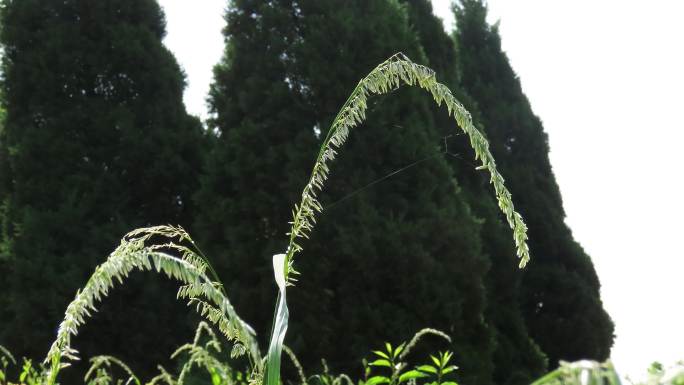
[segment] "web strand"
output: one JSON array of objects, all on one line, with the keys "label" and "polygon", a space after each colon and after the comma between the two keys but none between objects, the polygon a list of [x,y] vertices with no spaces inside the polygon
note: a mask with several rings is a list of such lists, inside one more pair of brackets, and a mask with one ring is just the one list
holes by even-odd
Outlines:
[{"label": "web strand", "polygon": [[333,202],[324,207],[324,210],[328,210],[334,207],[340,203],[349,199],[357,195],[379,183],[380,183],[396,175],[422,163],[433,159],[443,155],[447,155],[464,161],[459,154],[449,152],[447,139],[451,137],[463,135],[461,134],[450,134],[442,137],[444,145],[444,149],[424,158],[420,159],[393,171],[379,178],[360,188],[355,190],[336,201]]}]

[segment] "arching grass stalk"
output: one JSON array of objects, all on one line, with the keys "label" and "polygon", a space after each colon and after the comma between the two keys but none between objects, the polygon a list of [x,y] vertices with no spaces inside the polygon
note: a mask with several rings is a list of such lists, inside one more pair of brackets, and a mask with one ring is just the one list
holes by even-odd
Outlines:
[{"label": "arching grass stalk", "polygon": [[403,85],[417,86],[429,92],[438,105],[445,104],[450,114],[464,133],[469,137],[470,143],[475,152],[475,158],[481,160],[481,165],[477,169],[488,170],[490,174],[490,182],[494,187],[496,197],[500,208],[512,229],[517,254],[520,259],[519,267],[524,267],[530,258],[527,243],[527,228],[520,214],[515,211],[511,198],[511,194],[505,186],[503,178],[498,171],[487,141],[484,136],[473,124],[470,114],[452,94],[448,88],[436,80],[434,71],[424,66],[414,63],[402,53],[398,53],[379,65],[360,81],[335,118],[321,146],[309,180],[302,192],[300,203],[294,207],[288,246],[285,259],[286,267],[285,273],[286,279],[291,280],[290,274],[297,272],[292,268],[295,255],[303,249],[298,243],[298,238],[306,238],[314,228],[316,212],[322,212],[322,206],[315,196],[322,190],[329,173],[328,163],[336,158],[337,152],[345,142],[351,130],[365,120],[368,96],[384,94]]},{"label": "arching grass stalk", "polygon": [[16,365],[17,363],[14,357],[10,351],[4,347],[5,346],[0,345],[0,358],[4,356],[7,359],[12,362],[13,365]]},{"label": "arching grass stalk", "polygon": [[93,382],[89,381],[92,378],[96,378],[98,370],[103,370],[108,371],[103,367],[110,368],[113,366],[117,367],[124,371],[129,376],[124,384],[125,385],[133,384],[137,385],[141,385],[141,382],[138,378],[128,366],[116,357],[110,356],[97,356],[90,359],[91,365],[84,377],[84,381],[87,385]]},{"label": "arching grass stalk", "polygon": [[[515,211],[511,198],[511,194],[505,186],[503,177],[499,173],[485,137],[473,124],[469,113],[446,86],[437,81],[433,70],[413,62],[402,53],[398,53],[379,65],[359,82],[335,118],[321,146],[309,180],[302,192],[300,204],[295,204],[289,235],[289,241],[282,267],[285,283],[291,284],[294,279],[290,276],[297,273],[293,267],[294,256],[303,249],[298,243],[300,238],[307,238],[315,225],[316,212],[322,212],[322,206],[317,199],[317,193],[322,190],[329,173],[329,162],[335,159],[337,152],[345,142],[351,130],[365,120],[368,96],[385,94],[398,88],[402,85],[417,86],[429,92],[438,105],[445,104],[451,117],[453,116],[457,124],[468,137],[476,159],[481,161],[481,165],[477,169],[487,170],[490,174],[490,182],[494,187],[496,197],[500,208],[512,229],[517,254],[520,259],[519,267],[523,268],[530,259],[527,241],[527,228],[520,214]],[[282,348],[277,342],[283,340],[287,322],[287,307],[285,299],[285,290],[281,286],[276,307],[267,364],[267,385],[279,385],[279,359]],[[276,280],[280,280],[279,269],[275,267]],[[275,328],[276,324],[285,326],[285,328]],[[270,361],[277,358],[278,363]]]},{"label": "arching grass stalk", "polygon": [[289,358],[297,370],[297,373],[299,377],[300,385],[308,385],[307,379],[305,374],[304,369],[293,351],[287,346],[283,344],[283,350]]},{"label": "arching grass stalk", "polygon": [[411,339],[405,346],[400,353],[398,357],[400,359],[404,359],[412,350],[423,337],[427,335],[432,335],[440,337],[449,342],[451,342],[451,338],[445,333],[439,330],[434,329],[430,328],[424,328],[415,334]]},{"label": "arching grass stalk", "polygon": [[[177,382],[180,384],[184,383],[184,380],[194,365],[203,366],[211,373],[218,376],[224,380],[227,376],[227,365],[219,361],[211,354],[210,349],[217,353],[221,352],[221,345],[216,335],[209,325],[203,321],[198,324],[192,344],[185,344],[178,348],[171,356],[172,360],[184,353],[188,353],[188,358],[182,366]],[[204,346],[200,345],[204,331],[209,339]]]},{"label": "arching grass stalk", "polygon": [[[159,226],[134,230],[126,235],[119,246],[103,264],[99,265],[82,290],[78,291],[74,300],[68,305],[64,319],[58,329],[57,337],[46,356],[45,363],[50,365],[47,377],[47,385],[53,385],[60,369],[68,365],[63,359],[75,359],[77,352],[71,346],[71,337],[76,335],[79,328],[96,308],[96,303],[106,296],[117,280],[120,284],[133,270],[149,271],[153,269],[183,283],[178,292],[178,298],[186,299],[195,304],[198,312],[208,320],[217,326],[224,336],[239,345],[249,353],[248,357],[255,366],[260,365],[261,358],[252,328],[239,317],[223,292],[220,284],[209,279],[205,273],[207,266],[203,259],[193,250],[183,245],[184,241],[192,244],[191,239],[183,229],[170,226]],[[167,243],[150,245],[152,237],[167,239]]]}]

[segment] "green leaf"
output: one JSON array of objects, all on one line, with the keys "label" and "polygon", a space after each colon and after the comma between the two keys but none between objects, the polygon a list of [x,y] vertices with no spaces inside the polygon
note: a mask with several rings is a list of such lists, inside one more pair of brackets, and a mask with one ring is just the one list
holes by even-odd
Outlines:
[{"label": "green leaf", "polygon": [[391,354],[392,354],[393,349],[392,348],[391,344],[388,342],[386,342],[385,345],[388,353]]},{"label": "green leaf", "polygon": [[437,367],[441,367],[442,366],[440,360],[435,357],[436,356],[430,355],[430,357]]},{"label": "green leaf", "polygon": [[280,385],[280,368],[283,343],[288,324],[289,313],[286,298],[286,279],[285,274],[286,258],[286,254],[278,254],[273,256],[273,266],[275,279],[279,289],[272,333],[268,351],[266,373],[266,385]]},{"label": "green leaf", "polygon": [[401,343],[394,351],[393,356],[396,357],[400,355],[403,350],[405,346],[405,343]]},{"label": "green leaf", "polygon": [[390,367],[392,366],[390,362],[391,361],[389,361],[385,359],[378,359],[368,364],[371,366],[379,366]]},{"label": "green leaf", "polygon": [[417,369],[424,372],[436,374],[438,369],[430,365],[420,365],[422,366],[417,367]]},{"label": "green leaf", "polygon": [[446,365],[450,360],[453,355],[453,353],[448,351],[442,354],[442,361],[443,365]]},{"label": "green leaf", "polygon": [[389,356],[385,353],[381,351],[377,350],[373,351],[371,351],[375,354],[383,358],[388,359],[389,359]]},{"label": "green leaf", "polygon": [[458,367],[454,365],[452,365],[442,370],[442,374],[447,374],[457,369],[458,369]]},{"label": "green leaf", "polygon": [[211,376],[212,384],[215,385],[221,385],[222,381],[222,380],[216,369],[212,368],[211,371]]},{"label": "green leaf", "polygon": [[416,370],[411,370],[402,374],[399,378],[399,383],[401,383],[411,379],[428,377],[428,375],[420,371]]},{"label": "green leaf", "polygon": [[366,381],[365,385],[372,385],[387,384],[391,381],[388,377],[380,376],[375,376],[370,378]]}]

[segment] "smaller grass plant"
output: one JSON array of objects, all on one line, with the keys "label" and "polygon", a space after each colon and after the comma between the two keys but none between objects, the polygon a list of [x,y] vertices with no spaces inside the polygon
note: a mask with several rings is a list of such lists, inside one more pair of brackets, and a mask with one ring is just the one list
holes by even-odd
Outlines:
[{"label": "smaller grass plant", "polygon": [[[91,365],[84,378],[84,382],[88,385],[101,385],[118,384],[122,383],[125,385],[142,385],[139,379],[127,365],[115,357],[109,356],[97,356],[90,359]],[[113,367],[117,367],[125,373],[126,377],[125,381],[123,380],[116,380],[114,376],[111,373]]]},{"label": "smaller grass plant", "polygon": [[[432,329],[423,329],[415,335],[409,343],[404,342],[394,347],[389,342],[385,343],[384,350],[375,350],[371,353],[376,357],[372,362],[364,361],[364,385],[397,385],[408,383],[416,385],[420,379],[422,384],[431,385],[458,385],[453,381],[441,381],[450,373],[458,368],[454,365],[450,365],[449,362],[452,356],[452,352],[441,352],[438,356],[430,355],[433,364],[423,364],[407,371],[408,364],[405,359],[412,349],[422,337],[428,334],[433,334],[441,337],[451,343],[451,339],[445,333]],[[373,369],[377,370],[384,369],[386,373],[380,374],[373,374]]]},{"label": "smaller grass plant", "polygon": [[[212,271],[194,242],[182,228],[170,226],[159,226],[134,230],[126,235],[119,246],[104,263],[97,267],[83,289],[78,292],[75,299],[68,305],[64,319],[58,328],[57,337],[50,349],[44,363],[50,365],[47,375],[47,385],[53,385],[60,370],[69,365],[68,360],[78,359],[76,350],[71,347],[71,337],[78,334],[78,329],[96,308],[96,303],[106,296],[117,280],[120,284],[134,270],[148,271],[153,270],[164,274],[182,283],[177,294],[178,298],[188,300],[204,318],[216,325],[225,338],[234,342],[234,355],[247,352],[253,367],[258,371],[262,367],[261,358],[253,329],[238,316],[227,297],[222,285],[206,276],[207,270]],[[157,242],[151,243],[154,238]]]}]

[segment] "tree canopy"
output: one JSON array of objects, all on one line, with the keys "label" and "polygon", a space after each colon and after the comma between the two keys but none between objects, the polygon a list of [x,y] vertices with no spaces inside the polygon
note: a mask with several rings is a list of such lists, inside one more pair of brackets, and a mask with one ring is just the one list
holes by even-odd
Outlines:
[{"label": "tree canopy", "polygon": [[[164,16],[155,0],[114,0],[92,1],[68,0],[6,0],[2,2],[0,42],[4,50],[1,85],[7,114],[0,138],[0,165],[3,169],[2,193],[5,216],[2,242],[3,298],[9,302],[0,309],[0,339],[21,356],[40,357],[46,352],[66,305],[96,266],[112,251],[121,235],[132,228],[148,224],[166,223],[189,224],[191,196],[200,162],[202,131],[199,120],[186,114],[182,101],[184,77],[172,54],[161,44],[165,31]],[[184,307],[170,305],[174,300],[164,282],[150,282],[137,276],[137,283],[115,294],[76,343],[85,356],[107,353],[116,354],[142,367],[163,361],[190,330],[183,322]]]}]

